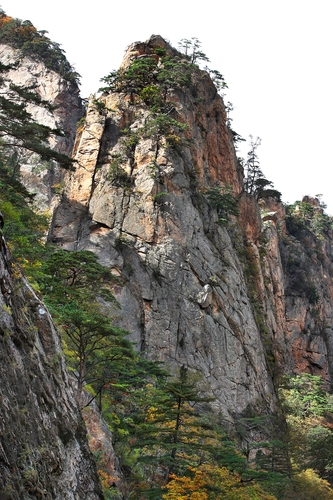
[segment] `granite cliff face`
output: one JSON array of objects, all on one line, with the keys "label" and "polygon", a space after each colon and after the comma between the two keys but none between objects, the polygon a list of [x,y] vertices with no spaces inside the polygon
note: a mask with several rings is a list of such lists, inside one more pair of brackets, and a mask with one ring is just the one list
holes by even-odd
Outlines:
[{"label": "granite cliff face", "polygon": [[103,498],[94,462],[88,446],[85,426],[77,404],[64,361],[59,337],[54,327],[49,313],[34,291],[16,267],[12,265],[7,247],[2,237],[0,255],[0,305],[1,309],[0,322],[0,377],[1,381],[0,394],[0,497],[16,500],[27,500],[33,498],[79,500],[77,499],[95,500]]},{"label": "granite cliff face", "polygon": [[[24,87],[34,87],[39,96],[54,106],[55,110],[51,112],[42,107],[30,104],[27,109],[36,121],[53,129],[58,128],[63,131],[64,136],[53,136],[49,146],[61,153],[71,156],[75,138],[78,120],[83,116],[84,111],[77,84],[66,80],[56,72],[48,69],[43,62],[20,56],[20,51],[8,45],[0,44],[0,62],[7,65],[19,63],[4,76],[13,84]],[[22,180],[30,192],[35,193],[39,208],[44,210],[55,206],[58,201],[58,193],[63,185],[64,172],[54,161],[46,162],[41,162],[35,154],[29,154],[19,150]]]},{"label": "granite cliff face", "polygon": [[[250,407],[266,413],[276,409],[274,382],[280,374],[307,371],[331,380],[331,347],[332,288],[330,275],[331,263],[331,234],[327,231],[320,241],[312,232],[304,243],[286,230],[284,206],[272,201],[265,207],[260,207],[253,197],[243,191],[243,171],[238,165],[223,102],[207,73],[198,69],[187,92],[169,91],[167,99],[174,104],[173,117],[188,125],[182,144],[173,144],[141,135],[129,148],[125,138],[143,128],[149,117],[149,109],[141,102],[133,103],[121,93],[110,93],[100,98],[101,107],[91,102],[88,108],[85,125],[76,145],[77,171],[68,177],[62,201],[54,217],[51,239],[66,249],[87,249],[96,253],[100,259],[123,283],[113,289],[122,307],[122,325],[131,330],[139,348],[151,357],[165,360],[172,365],[185,364],[203,374],[217,400],[216,404],[225,415],[241,414]],[[210,207],[206,192],[218,183],[232,186],[233,193],[239,200],[240,216],[231,218],[227,225],[219,225],[216,210]],[[146,42],[130,45],[122,67],[126,67],[135,59],[153,53],[156,47],[163,47],[170,56],[176,53],[161,37],[153,36]],[[125,178],[116,182],[110,171],[114,159],[124,154],[125,148],[127,157],[124,167]],[[305,269],[302,278],[291,266],[290,256],[294,252]],[[303,279],[303,290],[296,284]]]},{"label": "granite cliff face", "polygon": [[[53,241],[67,249],[88,249],[97,253],[101,262],[122,280],[123,285],[115,287],[114,291],[122,309],[122,325],[130,330],[139,348],[151,357],[165,360],[172,365],[184,364],[203,373],[217,399],[216,405],[227,415],[244,411],[249,406],[268,412],[274,411],[275,392],[266,358],[266,348],[259,332],[249,295],[242,262],[243,233],[235,217],[228,226],[218,225],[216,212],[208,204],[204,191],[218,182],[231,185],[236,196],[241,196],[241,209],[247,217],[254,217],[245,224],[247,237],[255,239],[260,236],[261,226],[258,206],[242,193],[242,171],[238,166],[231,136],[226,124],[226,114],[223,102],[207,73],[197,70],[190,92],[170,92],[169,98],[174,104],[174,118],[188,125],[185,145],[173,147],[149,137],[141,137],[129,152],[125,170],[130,182],[124,186],[110,178],[110,163],[124,149],[124,129],[134,132],[144,126],[149,114],[148,108],[138,103],[134,106],[120,94],[110,94],[101,98],[105,112],[100,113],[93,102],[88,108],[85,126],[77,146],[76,157],[78,164],[76,171],[68,179],[62,201],[55,214],[51,236]],[[128,50],[125,60],[152,52],[158,45],[173,51],[160,37],[153,37],[144,44],[133,44]]]},{"label": "granite cliff face", "polygon": [[330,226],[323,229],[318,223],[326,220],[321,217],[322,210],[318,199],[305,196],[302,201],[313,207],[314,223],[317,219],[317,225],[313,226],[304,224],[300,217],[287,218],[287,233],[281,238],[280,249],[284,275],[285,297],[284,309],[286,325],[284,343],[286,352],[283,365],[288,371],[292,370],[298,373],[305,372],[321,376],[328,381],[328,388],[333,381],[333,329],[333,290],[332,283],[333,269],[332,265],[333,261],[332,247],[333,243],[333,234]]}]

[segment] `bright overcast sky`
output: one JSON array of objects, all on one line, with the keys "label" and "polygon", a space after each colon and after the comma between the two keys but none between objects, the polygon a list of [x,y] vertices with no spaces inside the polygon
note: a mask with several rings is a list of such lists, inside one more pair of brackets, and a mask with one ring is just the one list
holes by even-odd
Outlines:
[{"label": "bright overcast sky", "polygon": [[1,6],[7,14],[24,20],[29,19],[38,30],[48,30],[51,39],[61,44],[70,62],[82,76],[82,98],[98,90],[100,78],[119,66],[127,46],[136,41],[143,41],[158,33],[177,47],[179,39],[197,37],[202,43],[202,49],[211,60],[210,67],[219,70],[224,76],[229,88],[225,100],[234,103],[233,128],[244,138],[260,136],[263,143],[258,150],[261,167],[266,177],[274,182],[275,188],[282,192],[284,201],[293,202],[306,194],[314,195],[321,193],[328,206],[327,211],[333,215],[333,165],[331,141],[333,136],[333,75],[332,61],[333,34],[332,26],[333,0],[213,0],[195,2],[187,0],[169,0],[164,2],[127,0],[121,2],[97,0],[85,3],[77,0],[59,0],[52,2],[37,0],[0,0]]}]

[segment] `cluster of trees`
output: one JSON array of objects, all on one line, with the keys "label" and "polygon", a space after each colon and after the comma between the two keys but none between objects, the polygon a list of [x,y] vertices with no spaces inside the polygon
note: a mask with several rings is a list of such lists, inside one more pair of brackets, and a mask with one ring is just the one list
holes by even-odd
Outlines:
[{"label": "cluster of trees", "polygon": [[43,107],[49,111],[55,110],[48,101],[41,99],[34,87],[24,87],[13,84],[6,78],[8,71],[15,68],[15,65],[7,65],[0,63],[0,140],[1,148],[6,156],[18,156],[28,151],[38,154],[41,159],[46,161],[53,160],[57,161],[65,168],[73,168],[73,160],[64,155],[53,150],[48,146],[48,141],[51,136],[62,136],[63,132],[59,129],[54,129],[36,122],[26,107],[30,104]]},{"label": "cluster of trees", "polygon": [[[121,153],[117,153],[110,165],[110,173],[109,178],[113,184],[126,186],[132,181],[126,173],[124,167],[128,162],[132,165],[136,145],[141,137],[153,139],[156,145],[155,154],[156,160],[161,144],[165,142],[167,147],[177,146],[183,143],[182,133],[187,130],[187,125],[179,121],[173,102],[168,101],[167,97],[170,90],[182,90],[190,86],[194,65],[182,58],[167,56],[164,48],[158,46],[152,55],[145,55],[133,60],[129,67],[112,72],[100,80],[106,85],[100,89],[102,95],[112,91],[129,96],[129,103],[134,106],[138,104],[147,106],[150,112],[145,125],[134,132],[129,128],[123,131],[123,137],[121,141]],[[96,104],[104,111],[97,99]]]},{"label": "cluster of trees", "polygon": [[297,238],[301,238],[308,233],[312,233],[317,237],[321,239],[333,229],[333,218],[324,212],[326,205],[320,201],[321,195],[317,195],[318,205],[316,206],[306,201],[299,200],[292,204],[286,204],[286,221],[288,232]]},{"label": "cluster of trees", "polygon": [[173,102],[167,99],[170,91],[183,90],[190,87],[196,66],[185,57],[167,55],[165,49],[161,47],[156,47],[151,55],[146,55],[136,58],[127,68],[112,72],[100,80],[106,85],[99,90],[104,94],[111,91],[127,95],[132,105],[143,103],[149,108],[150,114],[144,127],[135,133],[144,137],[152,137],[158,146],[163,136],[169,145],[181,144],[180,134],[188,129],[185,123],[180,122]]},{"label": "cluster of trees", "polygon": [[11,46],[20,50],[22,56],[28,56],[35,60],[42,60],[46,67],[58,73],[66,80],[79,83],[80,75],[74,69],[67,60],[64,52],[60,45],[50,40],[46,35],[47,31],[37,31],[30,21],[23,21],[6,15],[4,11],[0,7],[0,42]]},{"label": "cluster of trees", "polygon": [[211,207],[216,208],[218,215],[218,223],[221,224],[227,223],[231,215],[235,216],[239,216],[238,200],[233,193],[232,187],[228,185],[220,185],[209,189],[206,193],[207,198]]},{"label": "cluster of trees", "polygon": [[[99,89],[104,95],[110,92],[120,93],[129,97],[130,105],[145,104],[150,111],[145,126],[135,132],[136,137],[151,137],[156,143],[156,160],[161,142],[165,141],[167,146],[176,148],[185,143],[183,135],[187,129],[187,124],[180,122],[174,102],[168,98],[171,92],[189,90],[193,85],[193,75],[198,69],[197,63],[201,61],[208,61],[207,56],[200,49],[201,44],[196,37],[190,40],[183,39],[180,43],[180,48],[185,52],[181,53],[176,52],[172,55],[168,55],[163,47],[157,46],[151,55],[142,55],[133,60],[129,67],[112,72],[101,80],[105,85]],[[111,177],[114,182],[119,183],[119,179],[124,179],[124,171],[117,155],[116,162],[112,162]],[[206,69],[210,72],[212,79],[219,90],[227,86],[223,77],[218,71]],[[121,159],[123,165],[126,161],[128,155],[123,155]],[[100,101],[96,101],[99,108],[103,111]],[[129,134],[133,139],[133,133]]]},{"label": "cluster of trees", "polygon": [[154,54],[141,56],[133,61],[128,68],[112,72],[101,80],[107,85],[100,89],[103,93],[112,91],[123,93],[129,95],[132,103],[136,102],[134,97],[138,97],[154,111],[169,110],[166,101],[168,91],[172,89],[183,89],[190,86],[193,67],[186,60],[174,57],[166,56],[163,48],[159,47],[154,50]]},{"label": "cluster of trees", "polygon": [[[172,55],[166,55],[166,50],[162,47],[156,47],[151,55],[144,55],[137,58],[132,62],[128,68],[113,71],[101,80],[106,85],[99,90],[104,93],[111,92],[109,91],[122,93],[129,95],[132,103],[138,98],[148,105],[152,111],[169,111],[172,103],[167,104],[167,99],[168,93],[172,90],[183,90],[190,87],[193,82],[193,74],[198,68],[197,62],[202,61],[210,61],[200,48],[201,44],[197,37],[190,40],[184,39],[180,41],[180,48],[185,52]],[[205,68],[211,73],[213,81],[216,81],[221,88],[227,86],[222,75],[218,71]]]},{"label": "cluster of trees", "polygon": [[[272,181],[267,180],[261,169],[257,150],[261,143],[261,139],[258,137],[255,139],[250,135],[250,149],[248,152],[246,161],[242,158],[237,158],[244,170],[244,190],[251,195],[258,201],[261,200],[273,199],[279,202],[281,201],[281,192],[275,189]],[[229,219],[231,215],[235,216],[239,216],[238,204],[238,200],[234,195],[231,187],[226,185],[219,185],[209,189],[205,194],[211,207],[216,208],[219,216],[218,221],[221,224],[226,223]],[[316,225],[327,223],[327,217],[316,214],[314,218]],[[236,143],[244,140],[229,127],[232,133],[234,142]],[[228,109],[232,110],[232,104],[228,103]],[[315,212],[310,204],[305,204],[312,208],[311,213]],[[287,213],[289,215],[290,209]]]},{"label": "cluster of trees", "polygon": [[292,481],[287,485],[284,498],[291,499],[307,500],[320,498],[324,500],[333,499],[333,435],[332,431],[333,413],[333,396],[325,390],[323,378],[305,373],[294,377],[286,377],[280,387],[279,394],[288,427],[287,433],[290,457],[293,464],[293,474]]},{"label": "cluster of trees", "polygon": [[152,376],[151,369],[148,380],[123,387],[121,393],[112,388],[105,392],[103,399],[103,413],[113,432],[115,449],[120,459],[127,482],[126,497],[139,500],[148,499],[177,499],[181,498],[216,499],[259,499],[274,500],[275,496],[268,491],[275,488],[277,479],[284,481],[285,473],[273,474],[268,467],[247,462],[241,449],[237,447],[235,441],[229,439],[223,427],[221,417],[213,414],[209,405],[213,398],[207,397],[204,393],[202,381],[199,376],[182,366],[176,376],[172,377],[166,372],[155,366],[160,372],[157,377]]},{"label": "cluster of trees", "polygon": [[[267,179],[262,171],[257,150],[261,143],[260,137],[255,138],[250,134],[250,148],[247,154],[247,158],[237,157],[239,164],[244,170],[244,190],[255,198],[257,201],[271,198],[280,202],[282,193],[274,188],[273,182]],[[234,109],[232,102],[227,102],[226,106],[227,116],[227,126],[231,135],[235,148],[236,152],[238,152],[239,143],[245,142],[245,139],[239,134],[232,129],[232,119],[230,114]]]}]

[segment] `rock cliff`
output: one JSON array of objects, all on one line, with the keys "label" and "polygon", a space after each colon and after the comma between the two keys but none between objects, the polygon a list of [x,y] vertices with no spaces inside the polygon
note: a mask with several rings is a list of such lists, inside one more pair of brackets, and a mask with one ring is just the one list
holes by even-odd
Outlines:
[{"label": "rock cliff", "polygon": [[[188,126],[183,143],[172,147],[165,141],[141,135],[129,149],[126,139],[144,126],[150,114],[143,102],[132,103],[121,94],[111,93],[99,99],[103,106],[89,105],[84,129],[77,146],[76,157],[78,164],[76,171],[68,179],[62,201],[55,214],[51,235],[52,240],[66,249],[88,249],[97,253],[101,262],[121,278],[123,285],[115,287],[114,292],[123,310],[122,325],[130,330],[139,348],[151,357],[165,360],[172,365],[184,364],[201,372],[208,381],[219,408],[227,416],[245,411],[248,406],[272,413],[275,405],[275,394],[266,354],[266,348],[256,321],[244,272],[243,231],[235,218],[226,226],[218,224],[216,211],[209,206],[205,191],[218,183],[231,185],[235,196],[241,196],[242,222],[254,255],[258,252],[256,244],[262,230],[258,205],[242,193],[242,171],[238,166],[231,135],[226,124],[226,114],[223,102],[208,74],[198,69],[193,76],[192,86],[187,92],[170,91],[167,98],[174,103],[173,117]],[[171,55],[173,49],[160,37],[153,36],[148,42],[130,45],[125,58],[125,65],[135,57],[152,53],[156,47],[162,47]],[[123,153],[126,147],[125,179],[116,181],[110,173],[110,164]]]},{"label": "rock cliff", "polygon": [[[53,136],[49,146],[61,153],[71,156],[77,128],[77,123],[84,114],[84,110],[77,83],[63,79],[57,72],[48,69],[43,61],[34,60],[27,56],[22,57],[19,50],[4,44],[0,44],[0,63],[15,66],[4,76],[13,84],[24,87],[33,87],[41,99],[48,101],[56,109],[52,112],[43,107],[30,104],[27,109],[36,121],[53,129],[58,128],[63,131],[64,136]],[[22,181],[30,192],[37,194],[35,198],[39,208],[43,210],[54,207],[58,200],[58,193],[62,189],[64,172],[54,161],[44,162],[40,161],[36,155],[21,151],[18,151],[20,161]]]},{"label": "rock cliff", "polygon": [[2,237],[0,255],[0,377],[1,381],[0,394],[0,499],[26,500],[34,498],[78,500],[78,499],[95,500],[103,498],[94,462],[88,446],[85,426],[77,404],[64,362],[60,340],[47,310],[34,291],[16,267],[12,265],[7,247]]},{"label": "rock cliff", "polygon": [[[173,117],[188,126],[181,145],[139,134],[149,119],[149,111],[142,101],[133,102],[120,93],[111,92],[89,105],[84,128],[77,143],[76,156],[78,168],[68,179],[62,201],[56,212],[51,233],[52,240],[66,249],[88,249],[98,254],[100,261],[123,281],[114,290],[123,312],[122,325],[130,330],[139,348],[151,357],[165,360],[171,365],[184,364],[201,372],[208,381],[219,408],[227,416],[243,413],[250,407],[263,412],[272,412],[276,406],[274,383],[280,374],[306,371],[331,380],[332,329],[331,230],[320,237],[311,231],[298,237],[286,229],[286,216],[283,204],[271,201],[265,208],[243,190],[243,171],[238,164],[223,102],[208,74],[197,69],[188,91],[168,90],[167,99],[174,104]],[[219,183],[231,186],[234,194],[239,200],[240,217],[231,217],[227,224],[219,225],[217,212],[209,204],[206,192]],[[123,64],[124,69],[135,59],[156,53],[156,47],[161,47],[171,56],[176,53],[161,37],[153,36],[146,42],[133,44],[128,49]],[[115,160],[125,152],[126,156],[122,179],[114,177]],[[132,145],[127,139],[137,134]]]},{"label": "rock cliff", "polygon": [[[40,206],[55,208],[49,239],[67,250],[92,250],[118,279],[113,290],[121,308],[119,323],[131,332],[137,346],[148,358],[164,360],[172,368],[183,364],[202,373],[215,400],[214,404],[228,422],[252,409],[258,414],[271,414],[277,411],[276,385],[281,374],[304,372],[319,374],[331,384],[333,356],[332,331],[333,302],[332,231],[326,219],[315,218],[321,211],[319,200],[307,198],[302,201],[313,207],[314,218],[310,220],[297,205],[286,214],[284,205],[270,200],[262,205],[244,191],[242,169],[237,159],[223,101],[208,73],[195,69],[188,89],[168,89],[166,97],[172,119],[184,125],[183,129],[161,134],[154,132],[151,110],[143,100],[118,92],[110,92],[90,101],[83,126],[78,131],[75,144],[76,171],[65,175],[61,197],[54,199],[55,187],[60,191],[63,179],[55,165],[50,170],[35,168],[29,160],[23,172],[26,185],[32,190],[38,190]],[[46,309],[19,271],[11,267],[9,253],[2,241],[0,275],[2,310],[0,332],[2,364],[0,443],[1,488],[8,493],[8,498],[93,499],[102,498],[94,466],[88,450],[83,422],[77,408],[60,351],[59,340]],[[69,154],[74,143],[74,131],[82,110],[77,88],[36,62],[26,58],[10,76],[18,84],[37,84],[43,98],[60,105],[53,115],[34,116],[47,125],[65,127],[66,135],[57,145],[58,150]],[[169,57],[183,57],[158,36],[152,36],[147,42],[131,44],[121,67],[126,68],[134,61],[150,55],[157,59],[162,48]],[[218,211],[209,200],[209,190],[226,185],[238,202],[239,216],[231,215],[221,224]],[[95,449],[104,448],[101,423],[89,422]],[[7,63],[15,59],[15,50],[4,46],[1,61]],[[110,463],[114,460],[110,449]]]},{"label": "rock cliff", "polygon": [[287,231],[280,239],[280,250],[284,279],[284,291],[285,295],[284,306],[285,333],[282,343],[285,354],[283,364],[284,369],[288,372],[293,371],[298,373],[305,372],[322,376],[328,383],[328,387],[332,384],[333,376],[332,355],[333,351],[333,305],[332,300],[333,296],[332,279],[333,273],[332,262],[332,254],[333,236],[331,224],[328,217],[324,215],[318,199],[305,196],[300,205],[307,204],[306,208],[312,210],[312,219],[307,221],[297,205],[294,212],[287,217]]}]

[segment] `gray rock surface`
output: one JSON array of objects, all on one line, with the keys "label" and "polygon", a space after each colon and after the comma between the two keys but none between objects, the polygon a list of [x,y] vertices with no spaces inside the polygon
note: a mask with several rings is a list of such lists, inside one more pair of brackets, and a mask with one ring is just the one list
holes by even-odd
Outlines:
[{"label": "gray rock surface", "polygon": [[18,269],[12,265],[6,243],[2,240],[0,255],[0,381],[0,498],[10,498],[14,500],[27,500],[33,498],[43,498],[51,500],[97,500],[103,498],[94,462],[88,446],[85,426],[78,407],[65,365],[59,337],[46,308]]},{"label": "gray rock surface", "polygon": [[[329,231],[320,237],[311,232],[297,238],[286,230],[284,206],[271,200],[260,205],[243,191],[243,173],[238,165],[230,133],[227,126],[224,104],[207,74],[198,70],[191,90],[169,92],[168,99],[175,105],[174,117],[189,126],[181,147],[168,147],[167,143],[142,136],[122,166],[128,177],[124,185],[113,182],[110,176],[110,165],[115,157],[124,152],[124,129],[135,132],[146,123],[150,111],[141,103],[131,105],[123,95],[110,94],[100,98],[107,112],[101,113],[90,103],[86,126],[77,149],[78,169],[68,177],[65,196],[55,215],[51,232],[53,241],[68,249],[89,249],[122,280],[124,286],[117,286],[114,291],[122,308],[122,325],[130,330],[137,346],[151,357],[167,361],[171,366],[183,364],[200,371],[209,382],[211,391],[217,398],[216,405],[228,418],[251,407],[261,412],[272,412],[276,409],[275,382],[281,374],[305,372],[322,375],[327,381],[332,381],[332,236]],[[217,210],[210,208],[205,192],[218,183],[230,185],[239,200],[240,215],[223,226],[217,223]],[[158,44],[171,54],[175,51],[159,37],[153,36],[148,42],[131,44],[125,56],[123,68],[135,57],[150,54]],[[322,215],[318,200],[308,197],[303,200],[311,204]]]},{"label": "gray rock surface", "polygon": [[[110,162],[123,148],[122,129],[136,130],[144,124],[149,112],[144,105],[131,106],[121,95],[111,94],[101,98],[108,111],[103,116],[92,102],[88,110],[86,127],[82,134],[77,151],[78,169],[67,177],[65,195],[55,214],[52,232],[52,240],[66,249],[87,249],[96,252],[101,262],[122,278],[124,285],[115,287],[114,292],[122,308],[121,325],[130,330],[137,346],[151,357],[167,361],[171,367],[183,364],[204,374],[216,399],[216,405],[227,417],[244,411],[249,406],[264,412],[273,412],[276,401],[274,389],[266,359],[265,348],[255,319],[237,246],[243,235],[237,221],[231,218],[229,226],[217,225],[217,212],[209,207],[204,191],[218,182],[232,184],[236,197],[242,188],[242,174],[237,165],[235,153],[227,126],[224,105],[211,80],[205,72],[198,71],[195,77],[196,98],[190,93],[172,92],[169,97],[175,103],[176,119],[188,123],[187,142],[180,148],[171,148],[164,142],[158,144],[151,138],[141,137],[124,167],[130,183],[123,186],[110,178]],[[142,45],[130,46],[128,54],[142,51]],[[154,48],[155,38],[145,44],[146,52]]]}]

